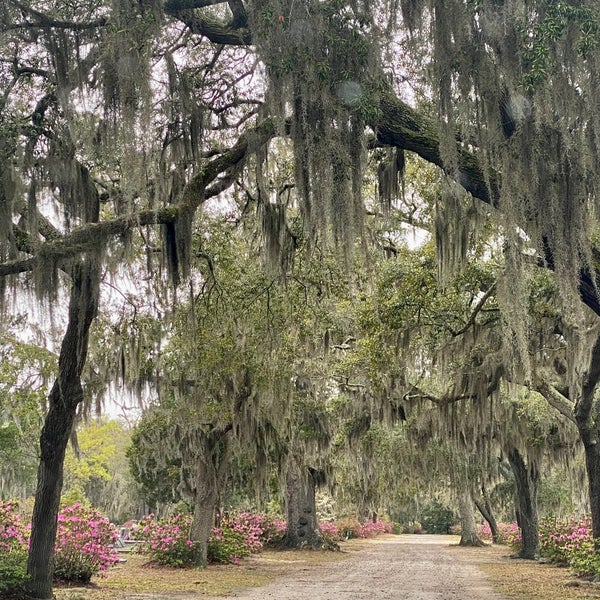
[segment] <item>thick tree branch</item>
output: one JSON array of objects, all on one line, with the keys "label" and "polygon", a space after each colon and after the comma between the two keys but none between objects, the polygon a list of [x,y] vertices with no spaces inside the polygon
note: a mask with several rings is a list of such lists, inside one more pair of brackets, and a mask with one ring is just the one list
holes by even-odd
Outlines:
[{"label": "thick tree branch", "polygon": [[[441,157],[439,136],[435,124],[400,99],[391,92],[382,94],[379,104],[379,118],[371,124],[376,132],[378,140],[383,144],[395,146],[416,153],[427,161],[434,164],[447,171]],[[475,197],[494,207],[498,206],[499,194],[495,174],[491,173],[486,177],[477,156],[457,144],[458,160],[458,173],[452,172],[447,172],[450,177],[456,179],[458,183]]]},{"label": "thick tree branch", "polygon": [[275,127],[272,121],[266,120],[255,128],[242,134],[235,145],[218,157],[209,162],[193,177],[184,190],[181,202],[171,206],[142,211],[121,217],[97,223],[89,223],[73,229],[70,233],[58,238],[53,235],[46,242],[40,243],[35,256],[0,263],[0,276],[4,276],[34,270],[42,259],[56,261],[73,257],[78,253],[93,251],[105,245],[110,239],[120,236],[137,227],[146,225],[175,223],[181,214],[187,215],[193,214],[204,201],[226,189],[227,184],[231,184],[235,179],[234,175],[248,156],[275,135]]},{"label": "thick tree branch", "polygon": [[194,10],[188,9],[181,10],[169,8],[169,6],[165,4],[165,12],[179,20],[187,26],[192,33],[203,36],[215,43],[236,46],[247,46],[251,44],[252,37],[250,30],[245,27],[237,27],[233,25],[221,23],[215,19],[210,18],[205,15],[197,14]]},{"label": "thick tree branch", "polygon": [[467,332],[470,328],[474,326],[478,315],[483,309],[487,300],[495,293],[496,287],[495,282],[485,293],[478,301],[473,310],[469,318],[463,327],[456,331],[450,330],[453,336],[457,337]]},{"label": "thick tree branch", "polygon": [[6,29],[30,29],[35,28],[46,29],[50,28],[59,29],[65,29],[77,31],[89,30],[105,26],[108,22],[107,17],[102,17],[86,22],[75,22],[62,20],[53,18],[44,13],[34,9],[30,6],[17,0],[11,0],[10,3],[25,13],[31,15],[36,21],[25,21],[6,25]]},{"label": "thick tree branch", "polygon": [[562,394],[553,386],[543,380],[536,381],[535,390],[543,396],[550,406],[551,406],[561,414],[574,423],[576,422],[573,410],[574,406],[573,402]]}]

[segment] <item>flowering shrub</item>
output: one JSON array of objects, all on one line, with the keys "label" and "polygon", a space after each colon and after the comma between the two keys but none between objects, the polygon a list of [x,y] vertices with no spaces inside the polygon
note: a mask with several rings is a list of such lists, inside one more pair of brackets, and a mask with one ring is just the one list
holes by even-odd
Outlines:
[{"label": "flowering shrub", "polygon": [[285,537],[287,526],[285,521],[280,519],[271,517],[264,515],[262,523],[263,532],[261,538],[264,546],[275,546],[281,543]]},{"label": "flowering shrub", "polygon": [[273,545],[281,541],[285,533],[285,523],[278,519],[274,519],[264,514],[241,512],[231,515],[226,515],[222,519],[219,527],[213,529],[208,548],[208,558],[210,562],[232,563],[237,564],[240,558],[261,551],[264,546],[268,544]]},{"label": "flowering shrub", "polygon": [[562,565],[568,565],[577,576],[593,577],[600,574],[600,557],[595,550],[590,520],[585,518],[578,518],[572,517],[566,520],[558,520],[550,517],[541,521],[540,528],[540,551],[543,556],[549,559],[554,563]]},{"label": "flowering shrub", "polygon": [[77,503],[62,509],[58,516],[58,526],[55,549],[55,557],[54,578],[58,580],[71,581],[85,583],[89,582],[92,576],[99,573],[103,574],[111,566],[118,562],[118,557],[113,547],[118,537],[118,531],[98,510]]},{"label": "flowering shrub", "polygon": [[336,522],[342,539],[363,538],[372,538],[384,533],[391,533],[393,528],[392,524],[378,519],[377,521],[369,520],[361,523],[357,520],[351,519],[343,519]]},{"label": "flowering shrub", "polygon": [[[272,543],[282,538],[286,528],[281,521],[259,514],[242,512],[223,517],[219,526],[212,529],[211,535],[208,541],[207,558],[209,562],[230,563],[238,563],[241,558],[260,551],[265,544]],[[168,566],[182,567],[195,564],[200,543],[189,540],[189,533],[192,521],[191,515],[177,514],[166,520],[156,520],[153,514],[145,517],[131,529],[131,538],[141,540],[138,551],[147,555],[156,563]]]},{"label": "flowering shrub", "polygon": [[16,502],[9,500],[0,502],[0,593],[20,592],[26,580],[27,540],[27,531],[17,511],[18,507]]},{"label": "flowering shrub", "polygon": [[[117,538],[117,531],[98,511],[76,504],[59,511],[55,555],[54,579],[66,581],[87,582],[97,573],[102,573],[119,560],[112,546]],[[17,502],[10,501],[0,501],[0,592],[15,591],[21,589],[26,579],[26,564],[29,539],[29,527],[24,525],[17,511]]]},{"label": "flowering shrub", "polygon": [[342,535],[340,530],[338,526],[333,522],[323,522],[319,524],[320,530],[325,542],[328,544],[336,544],[343,540]]},{"label": "flowering shrub", "polygon": [[137,547],[138,552],[148,555],[152,561],[164,566],[183,567],[195,564],[197,557],[199,543],[190,540],[189,535],[192,519],[192,515],[177,514],[165,520],[156,520],[152,514],[145,517],[131,529],[131,538],[142,541]]},{"label": "flowering shrub", "polygon": [[232,524],[225,522],[218,527],[213,528],[208,544],[207,558],[209,562],[218,563],[227,563],[238,564],[240,559],[251,554],[250,548],[246,545],[244,536],[242,532],[237,530]]},{"label": "flowering shrub", "polygon": [[[521,550],[521,531],[516,522],[510,523],[498,523],[499,543],[506,544],[509,546],[512,551],[517,552]],[[492,539],[491,531],[488,523],[487,522],[479,527],[479,535],[484,540],[491,541]]]}]

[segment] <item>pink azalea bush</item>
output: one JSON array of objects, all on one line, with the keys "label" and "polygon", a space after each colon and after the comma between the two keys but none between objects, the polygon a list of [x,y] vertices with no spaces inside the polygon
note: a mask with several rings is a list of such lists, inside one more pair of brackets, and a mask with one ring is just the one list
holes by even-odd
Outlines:
[{"label": "pink azalea bush", "polygon": [[274,519],[264,514],[245,512],[239,512],[231,515],[227,514],[222,518],[218,527],[213,528],[208,547],[208,558],[210,562],[231,563],[237,564],[242,557],[260,552],[266,544],[273,544],[282,538],[286,528],[279,519]]},{"label": "pink azalea bush", "polygon": [[185,514],[176,514],[169,518],[161,520],[156,519],[154,513],[146,516],[131,528],[131,539],[140,540],[140,544],[136,548],[138,552],[148,555],[151,561],[161,565],[173,567],[183,567],[195,564],[198,551],[199,544],[189,539],[189,535],[192,519],[191,515]]},{"label": "pink azalea bush", "polygon": [[540,554],[549,559],[554,563],[567,566],[578,576],[585,577],[594,577],[600,575],[600,556],[595,549],[590,518],[580,518],[573,517],[563,520],[549,518],[543,519],[540,525]]},{"label": "pink azalea bush", "polygon": [[62,509],[58,516],[58,526],[55,549],[55,558],[54,579],[59,580],[87,583],[96,574],[105,575],[106,570],[119,561],[114,545],[118,538],[118,531],[98,510],[77,503]]},{"label": "pink azalea bush", "polygon": [[[508,545],[514,552],[520,551],[522,539],[521,536],[521,531],[516,522],[510,523],[498,523],[498,531],[501,543]],[[479,534],[482,539],[486,541],[492,541],[492,536],[489,524],[485,523],[479,527]]]},{"label": "pink azalea bush", "polygon": [[361,538],[361,539],[372,538],[385,533],[391,533],[393,528],[391,523],[377,519],[376,521],[370,520],[361,522],[354,519],[340,519],[336,524],[341,534],[342,539]]},{"label": "pink azalea bush", "polygon": [[[99,511],[77,504],[61,509],[58,516],[58,526],[55,549],[55,559],[54,580],[88,583],[93,575],[102,574],[111,566],[117,562],[118,558],[113,546],[118,536],[117,531]],[[26,564],[29,541],[29,526],[24,525],[18,511],[18,504],[13,501],[0,501],[0,592],[21,590],[26,578]]]},{"label": "pink azalea bush", "polygon": [[[260,551],[264,545],[282,537],[282,522],[260,514],[241,512],[223,516],[218,527],[213,528],[208,543],[207,557],[209,562],[237,564],[241,558]],[[141,540],[138,551],[149,556],[152,561],[165,566],[181,567],[190,566],[196,563],[199,543],[189,539],[189,533],[192,521],[191,515],[177,514],[167,519],[157,520],[153,514],[143,518],[131,531],[131,538]]]},{"label": "pink azalea bush", "polygon": [[[541,556],[560,566],[569,567],[575,575],[582,577],[595,577],[600,575],[600,554],[595,549],[590,518],[572,517],[565,519],[557,519],[553,517],[547,517],[540,522],[539,533],[540,552]],[[508,544],[513,551],[518,552],[521,548],[521,532],[516,522],[508,524],[499,524],[498,526],[504,543]],[[484,539],[492,539],[488,526],[484,524],[481,528],[481,534]]]},{"label": "pink azalea bush", "polygon": [[321,533],[325,542],[329,544],[336,544],[341,541],[342,541],[343,537],[340,529],[335,522],[328,521],[330,522],[323,522],[319,525]]}]

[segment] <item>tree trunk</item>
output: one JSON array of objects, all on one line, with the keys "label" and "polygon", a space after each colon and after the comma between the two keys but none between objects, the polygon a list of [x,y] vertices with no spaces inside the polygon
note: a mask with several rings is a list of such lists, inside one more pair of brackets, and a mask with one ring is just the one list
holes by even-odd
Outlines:
[{"label": "tree trunk", "polygon": [[479,547],[484,545],[478,534],[474,513],[472,497],[469,489],[464,489],[459,496],[459,508],[461,527],[461,538],[459,544],[461,546],[474,546]]},{"label": "tree trunk", "polygon": [[600,448],[598,443],[600,434],[600,424],[598,418],[598,402],[596,398],[596,391],[597,385],[600,380],[600,335],[597,335],[593,345],[589,364],[582,382],[581,396],[575,404],[574,411],[574,417],[585,452],[586,469],[588,477],[588,484],[593,536],[597,550],[600,550]]},{"label": "tree trunk", "polygon": [[27,591],[33,597],[47,599],[52,598],[53,557],[59,507],[63,481],[63,461],[78,405],[83,399],[81,376],[87,356],[89,330],[97,311],[99,291],[100,270],[98,262],[92,257],[77,263],[73,269],[68,324],[62,343],[59,358],[58,375],[48,398],[49,409],[40,437],[40,462],[38,470],[38,480],[32,519],[32,527],[27,567],[28,576]]},{"label": "tree trunk", "polygon": [[498,544],[502,542],[497,523],[485,489],[484,487],[482,490],[483,499],[478,501],[477,497],[473,499],[475,505],[485,520],[489,525],[493,543]]},{"label": "tree trunk", "polygon": [[585,454],[586,469],[588,477],[588,484],[593,536],[597,551],[600,551],[600,448],[596,442],[592,444],[584,444]]},{"label": "tree trunk", "polygon": [[287,526],[285,545],[290,548],[321,547],[323,540],[319,529],[316,511],[316,500],[315,495],[316,483],[314,472],[295,458],[291,458],[288,462],[286,476],[285,495]]},{"label": "tree trunk", "polygon": [[190,539],[199,543],[195,562],[199,566],[205,566],[207,562],[208,543],[214,523],[214,518],[220,491],[223,487],[229,462],[230,430],[214,430],[207,433],[201,432],[198,437],[199,456],[196,460],[196,470],[193,519],[190,531]]},{"label": "tree trunk", "polygon": [[521,530],[522,540],[522,546],[518,556],[527,559],[537,559],[539,555],[539,525],[537,501],[539,481],[539,471],[535,461],[530,461],[529,468],[517,448],[513,448],[508,455],[508,459],[515,477],[516,485],[516,512],[517,524]]}]

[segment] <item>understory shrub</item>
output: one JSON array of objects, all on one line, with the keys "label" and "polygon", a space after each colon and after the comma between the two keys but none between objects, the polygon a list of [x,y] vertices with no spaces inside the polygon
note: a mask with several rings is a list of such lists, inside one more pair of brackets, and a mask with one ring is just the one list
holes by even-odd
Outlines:
[{"label": "understory shrub", "polygon": [[391,523],[377,519],[376,521],[368,520],[361,522],[355,519],[346,518],[336,521],[336,525],[339,529],[340,539],[364,538],[372,538],[384,533],[391,533],[393,527]]},{"label": "understory shrub", "polygon": [[451,528],[456,522],[456,518],[453,511],[448,507],[443,505],[438,501],[433,501],[421,512],[421,523],[426,533],[433,534],[446,534],[450,533]]},{"label": "understory shrub", "polygon": [[26,581],[27,541],[28,533],[18,512],[18,504],[14,501],[0,501],[0,593],[15,593],[21,591]]},{"label": "understory shrub", "polygon": [[146,516],[131,529],[131,539],[139,540],[140,544],[136,547],[137,551],[148,556],[151,561],[161,565],[175,567],[185,567],[196,564],[198,548],[199,544],[189,539],[189,533],[192,520],[192,516],[187,514],[176,514],[169,518],[161,520],[156,519],[154,513]]},{"label": "understory shrub", "polygon": [[98,510],[76,503],[71,506],[64,507],[58,514],[58,526],[55,550],[55,561],[54,576],[55,580],[85,583],[89,582],[92,576],[98,574],[103,575],[107,569],[119,561],[114,545],[118,538],[118,531]]},{"label": "understory shrub", "polygon": [[343,538],[341,531],[337,524],[335,522],[328,521],[320,523],[319,527],[324,541],[326,545],[331,546],[340,542]]},{"label": "understory shrub", "polygon": [[[559,519],[552,517],[546,517],[540,521],[539,530],[540,555],[556,565],[569,567],[576,576],[593,578],[600,576],[600,554],[595,549],[590,518],[572,517],[565,519]],[[500,523],[498,527],[503,541],[515,552],[521,551],[521,532],[516,522],[508,524]],[[481,529],[482,538],[491,538],[489,528],[485,524]]]},{"label": "understory shrub", "polygon": [[568,566],[578,577],[596,577],[600,575],[600,555],[595,549],[591,523],[590,519],[573,517],[561,520],[549,517],[542,520],[540,524],[540,552],[543,557],[547,558],[553,563]]},{"label": "understory shrub", "polygon": [[[113,546],[118,536],[117,531],[99,511],[77,504],[61,509],[58,516],[58,525],[55,549],[55,566],[53,575],[55,580],[84,583],[88,583],[93,575],[102,574],[119,560]],[[29,526],[24,525],[17,509],[17,502],[10,501],[0,501],[0,593],[21,591],[26,580],[26,565],[29,540]]]},{"label": "understory shrub", "polygon": [[[497,523],[499,538],[499,543],[508,545],[511,550],[518,553],[521,549],[521,531],[516,522],[510,523]],[[479,534],[482,539],[486,541],[492,541],[492,537],[491,530],[488,523],[485,523],[479,527]]]},{"label": "understory shrub", "polygon": [[[286,529],[282,521],[258,513],[241,512],[223,516],[218,527],[213,528],[208,542],[207,557],[209,562],[224,563],[237,563],[241,558],[260,551],[267,544],[272,544],[281,539]],[[152,515],[145,517],[131,530],[132,539],[141,540],[138,551],[149,556],[152,561],[162,565],[178,567],[190,566],[196,563],[199,543],[189,539],[189,533],[192,521],[192,515],[177,514],[167,520],[158,520]]]}]

